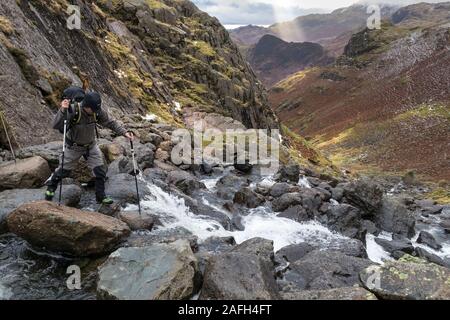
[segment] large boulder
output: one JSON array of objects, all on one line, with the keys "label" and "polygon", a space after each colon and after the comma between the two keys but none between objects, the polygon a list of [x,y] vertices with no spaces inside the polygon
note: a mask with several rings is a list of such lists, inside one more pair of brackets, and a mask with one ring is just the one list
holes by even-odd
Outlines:
[{"label": "large boulder", "polygon": [[283,194],[290,193],[300,192],[300,187],[298,186],[287,183],[275,183],[270,189],[270,196],[271,196],[275,198],[281,197]]},{"label": "large boulder", "polygon": [[87,212],[72,208],[60,206],[54,203],[43,201],[24,204],[7,216],[7,221],[8,229],[12,232],[23,238],[32,244],[52,251],[64,253],[75,256],[83,256],[100,255],[111,252],[120,242],[130,234],[130,229],[122,221],[93,212]]},{"label": "large boulder", "polygon": [[414,258],[410,256],[406,256],[395,262],[388,262],[382,266],[373,266],[361,272],[361,280],[366,288],[382,299],[405,300],[450,300],[450,269],[445,268],[437,265],[428,263],[418,258]]},{"label": "large boulder", "polygon": [[211,300],[271,300],[278,299],[278,292],[274,274],[268,262],[256,255],[235,252],[231,252],[210,258],[206,267],[204,281],[200,299]]},{"label": "large boulder", "polygon": [[385,239],[377,238],[376,237],[375,242],[384,248],[387,252],[391,253],[395,253],[396,252],[400,254],[400,253],[409,254],[413,254],[415,250],[412,244],[409,240],[405,238],[403,239],[399,239],[390,241]]},{"label": "large boulder", "polygon": [[[6,190],[0,193],[0,231],[6,231],[6,216],[23,204],[35,201],[43,200],[46,188],[42,188],[40,189],[22,189]],[[62,195],[62,204],[66,206],[75,207],[79,204],[82,191],[80,187],[76,185],[64,185]],[[54,201],[58,201],[59,187],[56,192],[57,195]]]},{"label": "large boulder", "polygon": [[37,156],[28,159],[18,160],[17,163],[13,162],[9,162],[0,165],[0,191],[8,189],[13,189],[28,188],[41,187],[50,176],[51,172],[47,161],[41,157]]},{"label": "large boulder", "polygon": [[300,169],[299,165],[295,164],[294,165],[282,166],[279,170],[275,177],[276,181],[281,182],[287,182],[298,183],[300,178]]},{"label": "large boulder", "polygon": [[273,254],[273,242],[266,240],[257,238],[249,240],[234,248],[231,252],[227,252],[220,255],[211,257],[206,266],[202,291],[199,299],[210,300],[270,300],[279,299],[278,289],[275,279],[272,260]]},{"label": "large boulder", "polygon": [[376,214],[381,207],[384,193],[381,186],[367,179],[357,180],[346,185],[344,189],[344,195],[348,202],[354,206],[360,209],[363,217],[370,217]]},{"label": "large boulder", "polygon": [[[135,177],[131,175],[127,174],[118,174],[110,177],[106,183],[106,193],[116,201],[121,201],[127,203],[137,203],[137,197],[135,181]],[[138,178],[138,183],[140,194],[141,199],[147,194],[149,193],[146,182]]]},{"label": "large boulder", "polygon": [[262,195],[258,194],[248,187],[244,187],[235,194],[234,199],[234,203],[239,204],[245,206],[249,208],[256,208],[262,205],[265,201],[264,197]]},{"label": "large boulder", "polygon": [[361,237],[366,236],[361,234],[361,214],[360,210],[350,205],[344,204],[339,205],[330,206],[326,213],[326,221],[324,221],[331,229],[351,238],[357,238],[361,239]]},{"label": "large boulder", "polygon": [[226,200],[233,200],[234,194],[242,188],[242,187],[249,186],[248,180],[246,178],[235,176],[237,175],[232,174],[228,174],[220,179],[216,185],[217,191],[218,196]]},{"label": "large boulder", "polygon": [[97,291],[100,298],[106,299],[129,300],[183,300],[192,297],[198,288],[198,262],[191,249],[189,242],[185,240],[179,240],[169,244],[156,244],[146,247],[121,248],[110,255],[108,259],[99,269],[99,279],[97,287]]},{"label": "large boulder", "polygon": [[329,300],[337,301],[335,300],[352,301],[377,300],[376,296],[372,293],[363,288],[359,287],[350,287],[346,288],[341,288],[326,290],[312,290],[302,291],[282,292],[281,295],[283,300],[295,300],[299,301],[320,300]]},{"label": "large boulder", "polygon": [[298,290],[324,290],[345,287],[350,287],[359,284],[359,273],[366,268],[374,264],[370,260],[348,256],[341,252],[325,250],[327,251],[316,250],[306,255],[306,256],[290,265],[290,270],[285,275],[285,280],[293,283]]},{"label": "large boulder", "polygon": [[374,222],[383,230],[397,234],[402,235],[406,237],[411,238],[415,235],[415,226],[416,220],[413,213],[409,212],[405,205],[395,199],[384,199],[382,202],[382,206],[379,211],[375,218]]},{"label": "large boulder", "polygon": [[274,212],[281,212],[291,207],[299,205],[302,205],[303,200],[302,195],[301,193],[287,193],[276,199],[272,202],[272,207]]},{"label": "large boulder", "polygon": [[434,236],[430,233],[425,231],[421,231],[417,240],[418,243],[427,245],[429,247],[439,251],[441,248],[442,250],[442,245],[438,243],[438,242]]}]

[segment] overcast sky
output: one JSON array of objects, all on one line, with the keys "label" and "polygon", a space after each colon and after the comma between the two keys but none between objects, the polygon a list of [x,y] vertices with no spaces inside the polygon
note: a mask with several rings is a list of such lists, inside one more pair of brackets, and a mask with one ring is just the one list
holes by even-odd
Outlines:
[{"label": "overcast sky", "polygon": [[[335,9],[348,6],[357,2],[362,2],[357,0],[191,0],[201,9],[218,18],[224,24],[234,24],[245,25],[249,24],[264,25],[272,24],[276,22],[284,21],[293,19],[298,16],[313,13],[319,13],[330,12]],[[405,5],[424,1],[412,0],[364,0],[364,2],[378,2]],[[447,0],[431,0],[425,2],[442,2]]]}]

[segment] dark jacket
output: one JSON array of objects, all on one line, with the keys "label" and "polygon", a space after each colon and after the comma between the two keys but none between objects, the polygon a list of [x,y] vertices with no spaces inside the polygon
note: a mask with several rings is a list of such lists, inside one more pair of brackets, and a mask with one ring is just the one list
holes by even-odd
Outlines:
[{"label": "dark jacket", "polygon": [[[76,124],[73,123],[76,113],[74,112],[68,112],[68,131],[66,137],[72,142],[81,145],[88,145],[94,143],[96,139],[96,123],[94,115],[89,115],[83,109],[81,112],[81,120]],[[106,110],[101,110],[97,117],[97,123],[101,126],[110,129],[118,135],[123,136],[127,131],[120,123],[112,118]],[[65,115],[60,109],[53,120],[53,128],[63,133]]]}]

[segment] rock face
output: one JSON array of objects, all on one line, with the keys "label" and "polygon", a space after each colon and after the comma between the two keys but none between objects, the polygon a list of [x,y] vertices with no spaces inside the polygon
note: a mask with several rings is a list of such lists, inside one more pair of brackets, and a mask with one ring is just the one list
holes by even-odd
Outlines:
[{"label": "rock face", "polygon": [[[59,134],[51,129],[51,121],[63,88],[73,84],[81,85],[85,77],[89,79],[91,87],[101,93],[112,112],[120,115],[139,112],[143,115],[150,111],[160,119],[174,123],[181,121],[179,106],[197,109],[205,105],[211,106],[210,111],[226,112],[230,117],[240,121],[247,127],[262,128],[278,128],[276,117],[269,107],[264,89],[218,20],[201,11],[189,1],[157,0],[83,2],[78,4],[86,20],[82,32],[66,32],[67,17],[65,4],[40,0],[31,2],[2,1],[0,14],[14,32],[6,34],[0,44],[0,54],[2,58],[1,74],[8,76],[1,82],[0,99],[3,103],[5,120],[13,133],[13,141],[23,147],[59,140]],[[65,50],[60,43],[65,43],[75,50]],[[31,118],[22,115],[33,114]]]},{"label": "rock face", "polygon": [[344,194],[347,199],[349,203],[353,205],[361,210],[363,216],[371,216],[375,214],[381,207],[383,198],[383,189],[378,185],[368,180],[358,180],[347,185],[344,190]]},{"label": "rock face", "polygon": [[415,233],[415,219],[413,214],[409,212],[405,206],[398,201],[394,199],[385,199],[382,203],[381,208],[375,219],[375,221],[380,228],[386,231],[405,236],[409,238],[413,237]]},{"label": "rock face", "polygon": [[17,163],[11,162],[4,164],[0,166],[0,191],[7,189],[24,188],[41,187],[51,174],[47,161],[38,156],[22,160],[18,160]]},{"label": "rock face", "polygon": [[256,45],[249,50],[247,59],[252,67],[265,85],[270,87],[289,75],[313,66],[322,66],[334,62],[333,58],[329,57],[326,51],[320,44],[307,42],[302,43],[286,42],[272,35],[264,35]]},{"label": "rock face", "polygon": [[111,254],[107,261],[99,269],[99,278],[97,290],[99,298],[123,300],[181,300],[190,298],[195,292],[197,288],[198,264],[187,240],[179,240],[170,244],[155,244],[147,247],[135,248],[122,248]]},{"label": "rock face", "polygon": [[10,231],[25,239],[32,244],[56,252],[66,253],[75,256],[83,256],[100,255],[111,252],[130,233],[130,229],[122,221],[96,213],[80,211],[81,210],[65,207],[60,207],[56,204],[42,201],[43,202],[35,202],[23,205],[11,213],[7,218],[7,224]]},{"label": "rock face", "polygon": [[383,299],[406,300],[450,300],[450,270],[436,265],[427,263],[416,258],[409,257],[400,259],[398,262],[389,262],[383,266],[378,266],[367,269],[361,272],[361,279],[367,289],[373,292],[379,297]]},{"label": "rock face", "polygon": [[203,285],[200,299],[209,300],[271,300],[279,298],[277,286],[275,280],[273,269],[273,264],[268,259],[267,255],[273,252],[273,247],[268,249],[268,245],[265,241],[255,240],[252,239],[229,252],[213,257],[209,260],[206,266]]}]

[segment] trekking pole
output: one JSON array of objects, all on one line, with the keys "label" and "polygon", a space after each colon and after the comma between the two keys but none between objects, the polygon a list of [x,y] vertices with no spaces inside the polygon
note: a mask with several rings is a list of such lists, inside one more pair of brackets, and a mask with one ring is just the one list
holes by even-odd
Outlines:
[{"label": "trekking pole", "polygon": [[63,179],[64,175],[64,166],[65,156],[66,138],[68,117],[67,114],[67,110],[65,110],[64,117],[65,115],[64,124],[64,130],[63,135],[64,133],[63,140],[63,148],[61,162],[61,177],[59,195],[59,206],[61,206],[62,198]]},{"label": "trekking pole", "polygon": [[9,136],[5,121],[4,120],[3,114],[0,110],[0,116],[1,120],[5,133],[6,137],[8,141],[11,152],[15,163],[17,164],[17,162],[14,150]]},{"label": "trekking pole", "polygon": [[137,176],[138,172],[137,165],[135,159],[135,154],[134,145],[132,140],[130,140],[131,147],[132,159],[133,163],[135,180],[136,186],[137,197],[138,201],[139,215],[143,215],[141,213],[141,208],[139,191],[138,180]]}]

